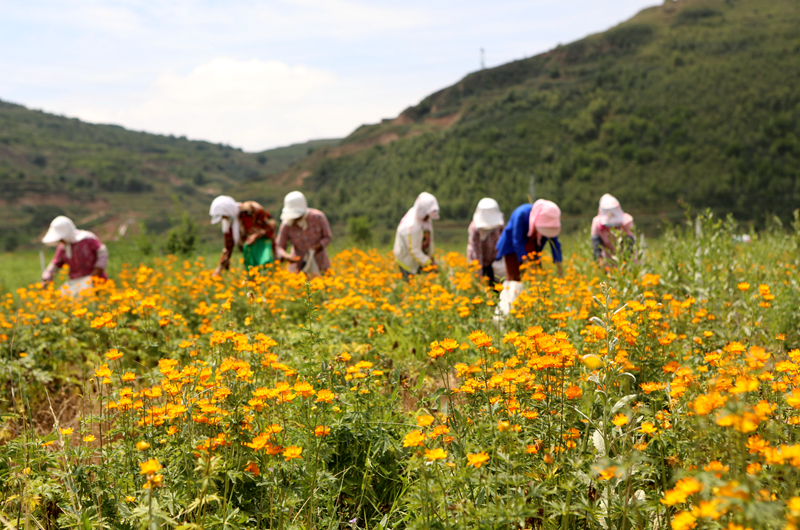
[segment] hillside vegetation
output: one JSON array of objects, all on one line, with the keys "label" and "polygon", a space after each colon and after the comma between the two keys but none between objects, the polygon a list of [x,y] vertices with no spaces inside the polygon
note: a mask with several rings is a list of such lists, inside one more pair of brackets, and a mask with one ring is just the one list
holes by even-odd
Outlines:
[{"label": "hillside vegetation", "polygon": [[[153,232],[161,232],[181,217],[178,209],[186,209],[197,215],[204,214],[212,197],[244,182],[257,182],[272,173],[279,173],[318,147],[336,144],[336,140],[315,141],[257,153],[245,153],[231,146],[131,131],[118,126],[90,124],[0,101],[0,242],[8,247],[26,242],[44,230],[55,215],[64,214],[73,216],[80,226],[110,235],[126,224],[132,225],[131,233],[141,221]],[[250,199],[280,200],[265,192],[259,197],[244,197]]]},{"label": "hillside vegetation", "polygon": [[535,195],[558,201],[569,225],[583,224],[595,211],[601,193],[614,192],[642,226],[682,215],[682,204],[732,213],[743,220],[763,220],[767,211],[788,219],[800,203],[798,167],[800,160],[800,4],[793,0],[706,0],[671,2],[645,10],[620,26],[531,58],[472,73],[454,85],[429,96],[394,119],[358,129],[336,147],[320,151],[290,169],[282,179],[299,178],[334,222],[362,213],[390,227],[396,223],[420,191],[429,190],[439,197],[444,220],[468,220],[478,199],[487,195],[498,199],[506,214],[528,198],[531,176],[535,176]]}]

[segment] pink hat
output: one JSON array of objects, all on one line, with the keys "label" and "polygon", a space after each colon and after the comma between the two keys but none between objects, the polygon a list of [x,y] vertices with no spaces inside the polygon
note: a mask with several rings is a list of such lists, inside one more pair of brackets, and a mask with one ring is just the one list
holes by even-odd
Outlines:
[{"label": "pink hat", "polygon": [[551,238],[557,237],[560,233],[561,227],[560,217],[561,213],[560,209],[554,202],[542,199],[539,199],[533,204],[529,219],[529,228],[528,237],[531,237],[536,231],[537,235],[537,244],[541,244],[541,236]]},{"label": "pink hat", "polygon": [[624,213],[618,200],[613,196],[607,193],[601,197],[599,204],[598,214],[601,225],[608,227],[618,227],[624,223]]}]

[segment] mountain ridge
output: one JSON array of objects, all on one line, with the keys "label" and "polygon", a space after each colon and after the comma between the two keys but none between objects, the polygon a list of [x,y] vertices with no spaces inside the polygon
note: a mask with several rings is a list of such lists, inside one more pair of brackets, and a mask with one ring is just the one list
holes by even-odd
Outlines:
[{"label": "mountain ridge", "polygon": [[395,118],[357,128],[334,149],[324,149],[300,161],[279,176],[280,181],[300,183],[336,223],[354,215],[366,215],[388,227],[396,223],[420,191],[428,190],[438,195],[444,217],[466,221],[481,196],[495,196],[507,213],[526,199],[533,174],[537,192],[560,203],[566,216],[584,219],[594,214],[598,197],[607,191],[617,194],[625,207],[652,224],[681,217],[685,207],[731,213],[744,220],[760,221],[768,211],[787,219],[800,201],[800,179],[796,170],[800,157],[800,82],[800,34],[800,4],[784,0],[672,0],[645,10],[613,28],[555,48],[540,55],[472,73],[412,105]]}]

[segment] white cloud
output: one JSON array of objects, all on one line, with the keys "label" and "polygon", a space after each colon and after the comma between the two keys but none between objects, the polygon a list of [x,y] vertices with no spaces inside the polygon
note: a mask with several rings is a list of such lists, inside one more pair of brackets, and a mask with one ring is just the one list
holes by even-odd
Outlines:
[{"label": "white cloud", "polygon": [[221,112],[244,110],[265,110],[285,103],[299,101],[330,86],[335,80],[334,74],[300,65],[290,66],[278,61],[262,61],[258,59],[243,61],[227,58],[218,58],[195,68],[186,75],[167,73],[158,78],[151,89],[153,93],[143,111],[174,114],[205,109]]},{"label": "white cloud", "polygon": [[217,58],[196,67],[186,74],[163,73],[152,85],[143,101],[111,106],[94,100],[85,100],[76,105],[78,117],[88,121],[120,124],[126,127],[228,143],[254,151],[318,137],[344,136],[366,121],[376,121],[376,116],[387,115],[386,110],[391,109],[391,115],[401,110],[407,96],[401,93],[389,94],[366,83],[339,79],[331,73],[301,65],[292,66],[278,61],[263,61],[256,59],[241,61],[229,58]]}]

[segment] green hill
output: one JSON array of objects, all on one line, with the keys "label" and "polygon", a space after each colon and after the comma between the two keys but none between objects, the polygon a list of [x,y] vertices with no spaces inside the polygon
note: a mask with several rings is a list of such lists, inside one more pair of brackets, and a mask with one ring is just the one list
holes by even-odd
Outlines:
[{"label": "green hill", "polygon": [[429,96],[394,119],[359,128],[337,146],[318,151],[283,174],[279,182],[301,182],[334,222],[364,213],[385,226],[394,226],[419,192],[428,189],[439,197],[443,219],[467,220],[481,196],[494,196],[507,213],[527,199],[531,177],[535,177],[535,195],[558,201],[568,223],[583,225],[594,213],[601,193],[613,192],[641,225],[681,216],[681,204],[735,214],[738,218],[760,220],[769,212],[788,217],[800,204],[800,30],[800,4],[795,0],[668,0],[665,4],[645,10],[619,26],[531,58],[472,73],[454,85]]},{"label": "green hill", "polygon": [[112,237],[123,225],[132,227],[124,233],[133,233],[140,222],[154,232],[161,232],[180,217],[176,203],[202,219],[213,196],[231,190],[237,185],[248,182],[260,183],[251,190],[259,196],[241,197],[247,199],[278,201],[283,197],[262,181],[266,176],[283,171],[318,148],[337,144],[338,140],[320,140],[257,153],[245,153],[234,147],[173,137],[130,131],[118,126],[90,124],[0,101],[0,242],[9,247],[30,241],[44,230],[55,215],[64,214],[72,216],[81,227],[94,230],[106,237]]}]

